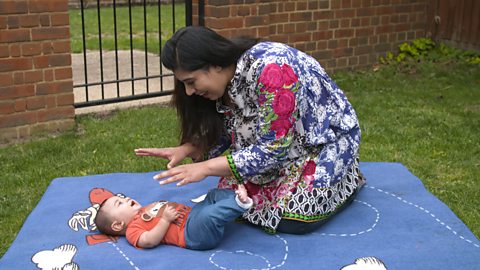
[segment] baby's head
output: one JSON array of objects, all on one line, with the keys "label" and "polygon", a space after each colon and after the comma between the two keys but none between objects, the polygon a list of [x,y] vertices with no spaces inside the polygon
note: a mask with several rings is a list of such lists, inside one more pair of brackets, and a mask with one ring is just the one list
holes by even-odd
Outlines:
[{"label": "baby's head", "polygon": [[103,202],[100,207],[98,211],[94,221],[98,229],[101,233],[114,236],[121,235],[125,235],[127,225],[131,222],[142,206],[136,201],[128,197],[124,198],[117,196],[112,196]]}]

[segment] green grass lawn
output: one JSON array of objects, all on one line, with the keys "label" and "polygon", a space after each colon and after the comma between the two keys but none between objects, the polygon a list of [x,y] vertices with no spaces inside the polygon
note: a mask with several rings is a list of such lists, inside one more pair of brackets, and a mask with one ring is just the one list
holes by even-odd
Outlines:
[{"label": "green grass lawn", "polygon": [[[185,3],[175,4],[174,12],[171,4],[165,5],[160,5],[160,14],[157,5],[147,6],[146,11],[147,48],[149,52],[155,53],[159,53],[160,42],[159,33],[161,33],[162,46],[167,39],[173,34],[173,22],[172,18],[174,13],[175,19],[175,30],[185,26]],[[113,7],[100,7],[101,20],[102,50],[115,50],[114,19],[114,12]],[[129,10],[128,6],[118,6],[116,9],[118,50],[130,50],[130,35]],[[86,46],[87,50],[99,50],[98,25],[98,13],[96,8],[84,9],[86,41]],[[133,49],[144,50],[145,46],[144,28],[144,11],[143,6],[134,6],[131,8],[132,26],[132,41]],[[71,9],[69,13],[70,21],[71,48],[73,53],[79,53],[83,51],[81,11],[81,9]],[[161,30],[159,31],[159,21]]]},{"label": "green grass lawn", "polygon": [[[480,124],[480,67],[452,62],[434,64],[426,63],[418,64],[403,72],[394,66],[386,66],[377,71],[368,71],[337,74],[333,77],[345,92],[354,106],[360,119],[363,132],[361,151],[361,161],[400,162],[423,181],[427,189],[448,205],[467,225],[476,236],[480,237],[480,148],[479,144]],[[28,142],[2,147],[0,153],[1,188],[0,203],[0,257],[4,254],[16,236],[26,218],[38,202],[52,179],[59,177],[89,175],[116,172],[143,172],[165,169],[166,162],[160,159],[135,157],[133,149],[139,147],[164,147],[178,144],[178,123],[173,109],[156,106],[118,111],[110,114],[77,117],[77,130],[54,137],[43,138]]]}]

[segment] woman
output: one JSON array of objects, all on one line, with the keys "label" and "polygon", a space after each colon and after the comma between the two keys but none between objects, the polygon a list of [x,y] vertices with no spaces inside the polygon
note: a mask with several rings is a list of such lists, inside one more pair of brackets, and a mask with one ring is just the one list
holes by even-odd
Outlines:
[{"label": "woman", "polygon": [[[348,100],[315,59],[302,52],[283,44],[246,38],[228,40],[208,28],[192,26],[180,29],[166,42],[161,55],[162,63],[175,74],[175,89],[173,98],[181,123],[181,144],[177,147],[160,149],[156,148],[135,149],[138,156],[155,156],[168,159],[167,171],[157,174],[154,179],[167,178],[162,184],[176,182],[180,186],[188,183],[200,181],[208,176],[221,176],[218,187],[233,189],[240,183],[244,183],[255,204],[243,217],[251,223],[261,226],[269,232],[278,231],[297,234],[310,232],[322,224],[351,201],[364,182],[358,167],[360,130],[356,114]],[[175,166],[186,157],[191,157],[195,163]]]}]

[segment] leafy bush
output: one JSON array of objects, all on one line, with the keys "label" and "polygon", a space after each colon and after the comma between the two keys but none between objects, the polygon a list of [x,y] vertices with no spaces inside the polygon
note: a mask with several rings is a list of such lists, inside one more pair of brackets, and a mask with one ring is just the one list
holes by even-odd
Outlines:
[{"label": "leafy bush", "polygon": [[480,65],[480,52],[469,51],[457,49],[446,45],[443,43],[436,43],[432,40],[428,38],[419,38],[409,43],[406,42],[399,45],[398,55],[388,51],[385,57],[380,57],[380,63],[386,65],[396,63],[402,63],[407,65],[413,62],[420,62],[424,61],[431,62],[440,62],[444,61],[449,62],[453,60],[474,65]]}]

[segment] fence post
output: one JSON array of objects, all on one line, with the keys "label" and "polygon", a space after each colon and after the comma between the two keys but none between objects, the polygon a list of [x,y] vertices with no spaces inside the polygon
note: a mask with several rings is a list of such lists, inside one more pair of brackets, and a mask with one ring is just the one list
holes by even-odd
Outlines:
[{"label": "fence post", "polygon": [[74,102],[70,47],[68,0],[1,0],[0,5],[0,143],[2,144],[29,137],[35,134],[68,130],[74,127]]}]

